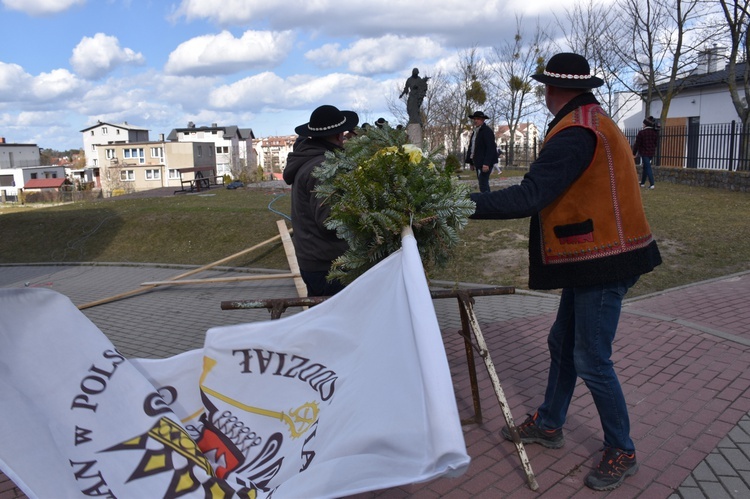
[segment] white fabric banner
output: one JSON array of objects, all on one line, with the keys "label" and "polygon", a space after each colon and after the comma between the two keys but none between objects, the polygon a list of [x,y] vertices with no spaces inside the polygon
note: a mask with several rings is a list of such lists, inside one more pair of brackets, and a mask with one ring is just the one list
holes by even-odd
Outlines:
[{"label": "white fabric banner", "polygon": [[204,347],[165,360],[125,359],[96,327],[65,297],[47,289],[0,289],[0,467],[29,497],[80,497],[96,495],[120,497],[338,497],[463,473],[469,464],[442,340],[414,238],[406,235],[401,248],[335,296],[306,311],[278,320],[209,329]]}]

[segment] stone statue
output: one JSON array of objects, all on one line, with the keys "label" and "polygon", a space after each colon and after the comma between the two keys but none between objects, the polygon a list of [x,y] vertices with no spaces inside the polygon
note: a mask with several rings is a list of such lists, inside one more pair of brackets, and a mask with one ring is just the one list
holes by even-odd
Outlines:
[{"label": "stone statue", "polygon": [[430,77],[419,77],[419,71],[417,67],[412,70],[412,76],[407,79],[403,90],[399,97],[401,99],[404,95],[408,95],[407,102],[407,111],[410,124],[422,124],[421,115],[421,106],[427,92],[427,83]]}]

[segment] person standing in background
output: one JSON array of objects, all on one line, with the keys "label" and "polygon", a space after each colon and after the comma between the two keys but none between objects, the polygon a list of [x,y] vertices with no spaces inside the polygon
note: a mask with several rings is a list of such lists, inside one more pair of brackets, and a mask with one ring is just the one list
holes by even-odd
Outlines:
[{"label": "person standing in background", "polygon": [[655,189],[655,183],[652,166],[652,160],[655,155],[658,144],[659,134],[656,128],[656,122],[652,115],[643,120],[643,129],[637,134],[635,142],[632,149],[634,156],[640,156],[642,161],[642,170],[640,186],[644,188],[647,178],[650,184],[649,189]]},{"label": "person standing in background", "polygon": [[495,142],[494,132],[485,122],[489,117],[484,114],[483,111],[476,111],[468,117],[472,120],[474,127],[469,142],[465,159],[465,163],[473,165],[477,175],[478,183],[480,192],[490,192],[489,179],[493,168],[498,162],[497,146]]}]

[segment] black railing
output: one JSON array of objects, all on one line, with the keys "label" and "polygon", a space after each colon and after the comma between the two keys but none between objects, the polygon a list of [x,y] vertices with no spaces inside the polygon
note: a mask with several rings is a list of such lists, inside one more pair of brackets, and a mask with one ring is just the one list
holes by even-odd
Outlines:
[{"label": "black railing", "polygon": [[[660,139],[654,164],[658,166],[730,171],[750,171],[750,126],[746,131],[741,124],[734,121],[730,123],[700,125],[692,122],[684,126],[667,126],[660,129]],[[625,129],[624,133],[632,145],[640,129]]]}]

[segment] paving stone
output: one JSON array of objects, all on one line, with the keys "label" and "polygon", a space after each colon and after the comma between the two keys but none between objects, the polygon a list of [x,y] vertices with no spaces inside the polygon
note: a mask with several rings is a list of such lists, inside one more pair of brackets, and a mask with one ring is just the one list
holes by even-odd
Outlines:
[{"label": "paving stone", "polygon": [[715,451],[708,455],[706,461],[711,468],[714,474],[720,477],[731,476],[738,476],[737,471],[733,467],[721,453]]},{"label": "paving stone", "polygon": [[702,461],[692,472],[692,477],[698,482],[718,482],[718,478],[710,467],[706,461]]},{"label": "paving stone", "polygon": [[750,497],[750,489],[746,483],[742,479],[738,477],[721,477],[720,481],[732,497],[746,499]]}]

